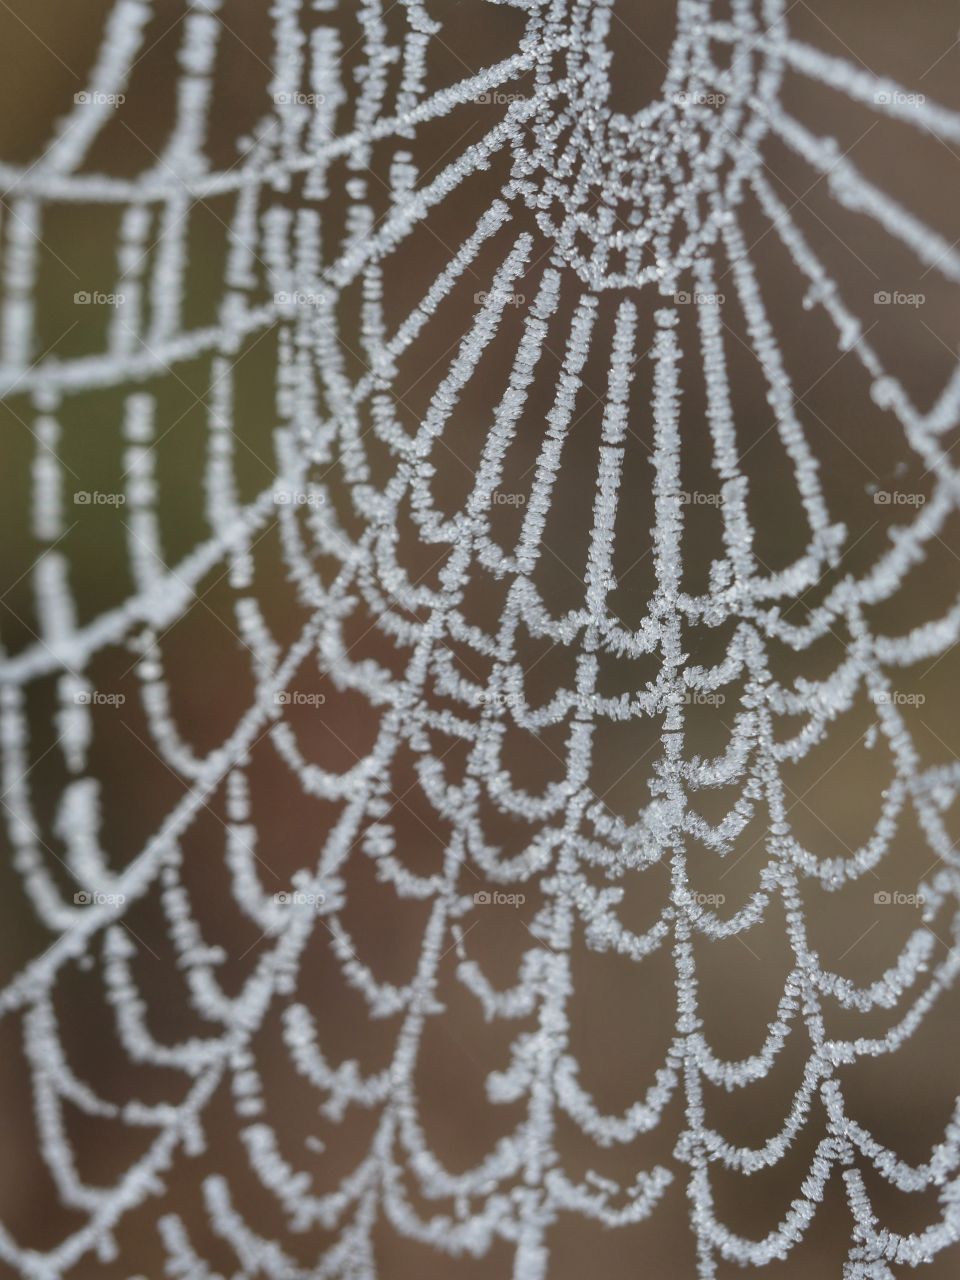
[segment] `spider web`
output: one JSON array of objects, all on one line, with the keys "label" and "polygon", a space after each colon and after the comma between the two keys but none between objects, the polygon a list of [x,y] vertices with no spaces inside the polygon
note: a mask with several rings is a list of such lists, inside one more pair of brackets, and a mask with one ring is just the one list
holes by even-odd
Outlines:
[{"label": "spider web", "polygon": [[[550,1234],[569,1216],[630,1229],[685,1183],[699,1276],[782,1260],[805,1238],[832,1179],[841,1178],[850,1219],[846,1276],[880,1280],[958,1242],[958,1118],[923,1163],[908,1164],[853,1116],[843,1076],[852,1063],[901,1050],[955,979],[957,859],[946,819],[960,780],[957,762],[925,764],[913,736],[904,672],[947,654],[959,637],[960,607],[888,635],[872,619],[900,597],[955,513],[959,484],[946,442],[959,424],[960,373],[924,411],[881,354],[766,164],[777,147],[808,165],[837,209],[864,219],[943,281],[960,277],[960,253],[783,105],[785,78],[798,77],[922,136],[960,144],[960,117],[791,36],[783,0],[681,0],[661,92],[632,115],[613,109],[611,82],[618,18],[610,0],[506,0],[521,36],[507,57],[438,89],[426,87],[442,25],[420,0],[366,0],[344,18],[333,3],[275,2],[269,95],[234,164],[213,168],[206,150],[224,29],[218,0],[195,0],[181,17],[173,131],[145,171],[123,178],[88,163],[146,51],[151,5],[117,0],[85,91],[34,164],[0,166],[6,197],[1,394],[35,439],[29,521],[43,551],[29,571],[36,633],[0,660],[5,815],[15,868],[45,937],[3,989],[0,1008],[22,1036],[43,1160],[72,1225],[49,1249],[30,1248],[0,1229],[0,1256],[18,1274],[40,1280],[141,1262],[120,1236],[128,1215],[150,1218],[180,1165],[216,1152],[205,1116],[229,1092],[249,1169],[278,1207],[284,1228],[262,1235],[237,1205],[226,1163],[202,1179],[204,1214],[243,1277],[357,1279],[398,1273],[374,1249],[378,1225],[457,1260],[497,1255],[519,1280],[551,1275]],[[810,316],[817,315],[932,486],[867,564],[850,568],[851,533],[832,510],[756,261],[750,215],[786,252]],[[666,956],[674,979],[670,1038],[652,1082],[621,1114],[606,1114],[587,1086],[570,1036],[579,947],[638,966]],[[454,1173],[429,1140],[417,1067],[431,1028],[446,1017],[445,964],[502,1045],[487,1097],[517,1119],[474,1166]],[[872,833],[845,856],[818,856],[797,832],[785,771],[805,760],[866,699],[876,712],[867,743],[891,762]],[[92,205],[119,237],[100,350],[63,359],[40,354],[35,330],[49,220]],[[827,964],[810,936],[821,899],[876,879],[909,819],[926,877],[909,888],[925,912],[891,963],[863,984]],[[790,963],[760,1044],[739,1061],[721,1057],[706,1035],[702,946],[748,935],[770,916],[781,922]],[[250,691],[220,690],[233,722],[208,750],[191,745],[177,720],[179,669],[164,640],[213,582],[228,590]],[[139,688],[139,740],[180,784],[146,842],[109,854],[108,764],[96,751],[98,725],[124,705],[118,673],[132,669]],[[742,411],[726,308],[736,306],[790,476],[803,543],[775,570],[762,560],[744,445],[755,425]],[[332,1133],[354,1112],[369,1118],[363,1142],[332,1190],[319,1194],[284,1140],[254,1044],[267,1032],[311,1092]],[[163,1099],[109,1102],[70,1061],[58,992],[82,976],[102,989],[126,1060],[166,1072]],[[206,527],[179,558],[163,542],[161,441],[172,425],[163,382],[202,369],[205,453],[197,465]],[[727,1140],[708,1114],[711,1086],[745,1097],[804,1030],[802,1071],[779,1129],[756,1146]],[[376,1070],[331,1051],[305,959],[318,941],[391,1044]],[[399,983],[378,974],[349,915],[360,862],[418,921],[416,959]],[[713,1183],[720,1169],[751,1176],[787,1160],[816,1124],[787,1213],[759,1240],[724,1224]],[[92,617],[67,545],[77,507],[122,514],[130,591]],[[138,903],[162,912],[174,974],[203,1030],[167,1039],[155,1030],[136,968]],[[208,940],[191,862],[219,860],[234,906],[254,931],[255,964],[232,995],[218,978],[225,954]],[[122,476],[104,492],[78,486],[63,421],[93,398],[123,433]],[[284,819],[257,794],[255,763],[265,750],[317,808],[282,884],[267,869],[271,827]],[[240,359],[263,338],[273,450],[269,482],[250,491]],[[147,1135],[133,1159],[97,1186],[81,1177],[69,1119],[73,1113]],[[471,951],[471,931],[486,912],[533,902],[514,982],[499,985]],[[216,315],[189,322],[192,210],[214,206],[223,247]],[[312,758],[303,716],[342,697],[370,736],[341,768]],[[938,1219],[917,1232],[881,1226],[864,1169],[904,1193],[935,1193]],[[757,830],[762,859],[738,908],[701,889],[702,854],[732,864]],[[169,1276],[214,1277],[179,1210],[155,1221]],[[585,504],[574,600],[544,585],[571,514],[571,482]],[[594,1149],[629,1148],[632,1178],[571,1171],[562,1150],[567,1125]],[[621,814],[596,779],[640,762],[648,798]],[[639,1166],[631,1144],[679,1118],[668,1160]],[[538,788],[524,778],[531,739],[553,741],[557,776]],[[533,696],[534,643],[569,664],[542,701]],[[603,736],[609,725],[648,732],[650,751],[621,759]],[[651,585],[630,617],[619,586],[644,554]],[[443,836],[431,867],[396,799]],[[727,742],[701,755],[699,723],[724,708]],[[642,928],[625,909],[636,884],[647,902],[663,897]],[[695,634],[723,637],[716,661],[691,661]],[[576,426],[594,410],[591,479]],[[214,807],[224,817],[188,855],[191,832]],[[711,488],[690,489],[685,453],[693,451]],[[312,1231],[326,1240],[308,1262],[294,1245]],[[423,410],[401,389],[422,369]],[[275,630],[267,618],[279,595],[294,601]],[[698,590],[685,575],[692,553],[707,574]],[[265,576],[256,559],[269,539],[276,559]],[[447,151],[428,130],[452,121]],[[711,533],[685,542],[701,513]]]}]

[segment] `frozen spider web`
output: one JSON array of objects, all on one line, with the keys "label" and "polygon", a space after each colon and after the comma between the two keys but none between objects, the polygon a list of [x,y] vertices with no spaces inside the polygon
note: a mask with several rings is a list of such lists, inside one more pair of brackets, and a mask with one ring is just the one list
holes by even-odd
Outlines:
[{"label": "frozen spider web", "polygon": [[[14,867],[44,936],[2,991],[0,1010],[23,1046],[42,1160],[68,1218],[56,1242],[29,1246],[9,1221],[0,1229],[0,1260],[29,1280],[142,1272],[212,1280],[221,1274],[168,1192],[198,1163],[204,1223],[231,1257],[226,1276],[355,1280],[403,1274],[377,1244],[383,1228],[457,1264],[488,1256],[518,1280],[558,1275],[550,1241],[569,1217],[629,1231],[683,1187],[699,1276],[780,1261],[805,1240],[832,1180],[844,1188],[849,1237],[844,1276],[875,1280],[930,1260],[960,1239],[960,1116],[923,1163],[909,1164],[853,1116],[843,1074],[861,1059],[896,1054],[943,999],[956,974],[957,858],[948,823],[960,766],[922,759],[901,696],[907,671],[948,653],[960,634],[960,604],[889,635],[874,620],[941,542],[958,503],[958,479],[948,447],[960,419],[960,372],[924,411],[893,371],[766,163],[776,147],[805,165],[835,208],[866,220],[937,280],[960,278],[960,252],[784,104],[790,76],[914,135],[960,146],[960,117],[792,36],[784,0],[681,0],[660,93],[630,115],[613,109],[611,72],[620,19],[611,0],[509,0],[476,6],[519,36],[504,58],[436,87],[435,56],[459,10],[416,0],[271,4],[270,78],[233,164],[209,158],[232,5],[196,0],[180,12],[172,130],[141,172],[123,177],[90,157],[132,102],[157,15],[145,0],[117,0],[83,93],[34,163],[4,166],[2,396],[31,434],[32,633],[0,657],[4,811]],[[866,408],[895,424],[900,447],[932,484],[867,565],[849,569],[846,513],[832,509],[746,226],[746,209],[784,251],[808,316],[828,327],[835,354],[860,368]],[[672,1030],[659,1067],[622,1114],[607,1114],[588,1087],[570,1030],[580,949],[633,964],[639,979],[628,1015],[644,1019],[644,968],[665,957],[675,980],[666,999]],[[489,1103],[512,1119],[477,1164],[455,1171],[430,1141],[419,1062],[453,985],[482,1012],[500,1059],[485,1081]],[[891,762],[871,835],[845,856],[820,856],[798,832],[784,773],[823,743],[864,698],[877,710],[871,744]],[[810,935],[819,900],[876,879],[909,820],[924,911],[892,962],[862,986],[826,963]],[[177,720],[179,672],[163,645],[212,578],[226,590],[250,685],[217,746],[197,748]],[[116,249],[99,349],[67,357],[45,354],[37,331],[52,223],[94,209]],[[776,1008],[748,1057],[728,1061],[710,1045],[701,990],[711,948],[781,919],[790,961]],[[732,351],[739,346],[759,371],[805,544],[774,570],[761,560]],[[179,785],[142,847],[117,846],[131,803],[105,792],[122,761],[97,753],[98,732],[119,706],[112,675],[134,668],[138,737]],[[172,426],[168,387],[188,368],[203,371],[202,531],[182,556],[164,544],[162,440]],[[73,980],[99,985],[129,1077],[156,1067],[166,1093],[116,1103],[72,1062],[62,992]],[[325,1191],[285,1136],[260,1045],[266,1039],[313,1096],[329,1150],[351,1115],[365,1120]],[[748,1098],[798,1040],[804,1065],[780,1124],[757,1146],[726,1139],[710,1113],[713,1089]],[[714,1181],[723,1170],[749,1179],[789,1158],[806,1151],[787,1212],[759,1239],[725,1224]],[[378,971],[350,909],[362,867],[419,923],[415,962]],[[390,1041],[373,1066],[328,1044],[330,1016],[310,998],[317,945]],[[73,522],[99,504],[121,516],[130,589],[90,616],[91,573],[70,550]],[[253,928],[249,972],[228,994],[192,876],[198,858],[222,866],[234,910]],[[200,1029],[166,1039],[137,973],[140,904],[163,913],[174,980]],[[470,946],[478,917],[520,896],[536,904],[512,984],[494,981]],[[620,813],[597,792],[609,726],[651,730],[653,747],[637,768],[647,799]],[[341,768],[317,761],[297,711],[349,697],[371,741]],[[255,773],[265,751],[316,812],[299,820],[286,884],[265,872],[282,805],[258,797]],[[108,1177],[85,1179],[73,1135],[76,1116],[133,1132],[135,1153]],[[251,493],[244,360],[263,338],[270,473]],[[201,323],[189,309],[205,264],[190,240],[197,206],[214,208],[223,247],[214,315]],[[123,439],[114,490],[78,485],[70,434],[111,430]],[[734,862],[759,826],[751,889],[726,914],[697,878],[705,859]],[[864,1171],[936,1207],[927,1227],[899,1233],[879,1220]],[[581,560],[564,596],[545,585],[559,546],[572,490],[585,495]],[[703,461],[714,533],[692,549],[687,451]],[[398,817],[400,795],[442,833],[442,856],[427,868]],[[525,780],[522,757],[533,739],[554,741],[558,776],[538,788]],[[617,593],[626,567],[646,553],[651,588],[628,621]],[[534,643],[569,662],[547,698],[533,696]],[[276,1207],[272,1229],[255,1225],[233,1185],[249,1175]],[[690,725],[724,704],[724,749],[705,756]],[[673,1125],[668,1158],[644,1165],[631,1157],[642,1137]],[[217,1154],[225,1096],[244,1157]],[[630,1151],[628,1178],[597,1173],[603,1152]],[[658,907],[640,928],[624,910],[635,892]],[[707,631],[724,637],[715,662],[691,660]],[[422,411],[407,413],[409,369],[421,370]],[[567,1160],[564,1134],[574,1131],[597,1159]],[[195,849],[190,834],[211,811],[224,814]],[[575,428],[590,407],[597,426],[588,450]],[[684,575],[691,553],[706,566],[698,591]],[[742,317],[743,340],[731,339],[725,308]],[[271,627],[278,597],[296,605]]]}]

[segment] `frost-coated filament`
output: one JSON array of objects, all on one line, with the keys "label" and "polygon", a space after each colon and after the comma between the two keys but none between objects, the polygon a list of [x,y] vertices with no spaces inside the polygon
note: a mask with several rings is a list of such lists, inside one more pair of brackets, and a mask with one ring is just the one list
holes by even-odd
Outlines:
[{"label": "frost-coated filament", "polygon": [[[935,224],[936,186],[959,158],[960,114],[863,63],[808,7],[779,0],[679,0],[667,43],[641,0],[272,0],[118,0],[90,9],[99,47],[58,46],[49,135],[32,159],[0,162],[0,386],[10,450],[0,622],[0,805],[5,826],[3,1049],[12,1066],[9,1176],[24,1140],[43,1169],[23,1184],[51,1207],[49,1230],[15,1193],[0,1223],[0,1268],[29,1280],[144,1276],[204,1280],[402,1280],[406,1275],[566,1280],[566,1245],[687,1222],[673,1274],[710,1280],[808,1255],[813,1273],[876,1280],[956,1257],[960,1236],[960,1115],[947,1112],[921,1154],[873,1128],[857,1065],[907,1055],[932,1024],[943,1040],[958,966],[957,761],[942,714],[960,623],[957,526],[960,375],[940,297],[960,276],[956,227]],[[829,773],[863,759],[840,832],[812,790]],[[582,1026],[591,1005],[608,1010],[605,1034],[636,1031],[639,1067]],[[926,1080],[931,1046],[902,1075],[903,1091],[932,1098],[956,1059]],[[899,186],[864,141],[874,129],[915,166]],[[865,905],[864,926],[835,947],[839,901]],[[621,1250],[611,1279],[648,1273],[644,1243]],[[829,1263],[809,1252],[824,1217],[843,1237]],[[885,1222],[894,1191],[923,1206]],[[647,102],[629,99],[655,63]],[[830,400],[835,368],[852,389]],[[837,495],[849,473],[861,504]]]}]

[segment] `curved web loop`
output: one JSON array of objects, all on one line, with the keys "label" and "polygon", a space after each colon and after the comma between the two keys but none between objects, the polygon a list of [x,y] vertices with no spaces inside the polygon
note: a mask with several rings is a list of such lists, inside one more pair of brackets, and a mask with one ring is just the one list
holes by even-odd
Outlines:
[{"label": "curved web loop", "polygon": [[[898,691],[899,673],[948,653],[960,632],[960,600],[932,619],[885,635],[874,621],[940,541],[957,505],[958,477],[945,441],[958,424],[960,374],[923,410],[894,373],[768,165],[775,153],[805,164],[834,208],[861,217],[937,280],[960,278],[960,253],[786,106],[789,77],[914,135],[960,145],[960,117],[792,37],[784,0],[681,0],[660,92],[634,112],[620,111],[612,85],[620,18],[611,0],[492,0],[515,47],[492,65],[429,88],[445,28],[422,0],[363,0],[344,18],[335,3],[274,2],[269,92],[234,164],[217,168],[207,151],[229,14],[217,0],[193,0],[181,16],[173,129],[141,173],[118,177],[90,159],[134,84],[154,14],[146,0],[116,0],[87,86],[36,163],[6,166],[2,395],[36,437],[30,519],[42,553],[30,571],[37,628],[0,659],[5,817],[22,887],[47,935],[2,990],[0,1010],[23,1041],[44,1161],[70,1227],[39,1249],[0,1229],[0,1259],[32,1280],[87,1274],[127,1254],[126,1220],[141,1216],[174,1277],[217,1275],[180,1211],[157,1208],[179,1169],[207,1158],[203,1211],[236,1276],[362,1278],[396,1274],[376,1256],[378,1230],[525,1280],[551,1275],[551,1234],[570,1217],[628,1230],[686,1186],[699,1276],[781,1260],[808,1235],[829,1183],[843,1186],[851,1234],[845,1276],[872,1280],[930,1259],[959,1240],[960,1131],[954,1121],[925,1162],[909,1165],[853,1116],[844,1073],[860,1059],[897,1053],[956,978],[957,857],[946,819],[960,780],[957,763],[924,764]],[[782,250],[809,317],[822,324],[931,486],[869,564],[849,568],[852,533],[828,496],[758,262],[759,243]],[[671,1033],[656,1074],[621,1114],[607,1114],[588,1086],[571,1029],[580,947],[634,966],[669,965]],[[427,1133],[419,1063],[445,1010],[447,979],[477,1006],[500,1047],[485,1086],[506,1127],[473,1166],[454,1172]],[[786,773],[809,757],[864,697],[877,708],[869,744],[891,762],[871,834],[846,856],[819,856],[799,832]],[[117,232],[114,308],[97,350],[66,358],[43,355],[36,328],[49,219],[93,206]],[[811,904],[860,883],[884,896],[879,874],[908,818],[918,842],[923,909],[897,955],[862,986],[841,974],[811,940]],[[212,576],[230,590],[251,691],[215,748],[190,745],[163,641]],[[95,752],[105,654],[136,668],[140,741],[178,782],[143,847],[107,851],[113,811],[100,798],[110,764]],[[727,1061],[711,1045],[701,987],[710,950],[775,920],[790,959],[773,1016],[748,1057]],[[181,556],[163,545],[161,440],[171,425],[158,382],[204,370],[203,532]],[[775,569],[762,561],[736,369],[745,357],[759,378],[804,541]],[[358,1113],[366,1126],[322,1194],[280,1132],[256,1046],[263,1035],[313,1096],[332,1133]],[[65,983],[97,981],[125,1059],[164,1082],[141,1100],[111,1103],[73,1065],[62,1026]],[[68,545],[77,504],[121,506],[131,590],[90,617]],[[784,1119],[756,1146],[725,1139],[709,1113],[715,1089],[747,1097],[792,1044],[803,1057]],[[176,979],[197,1019],[190,1035],[161,1032],[137,977],[136,907],[151,901],[163,916]],[[417,956],[381,978],[350,910],[359,865],[414,914]],[[242,984],[227,989],[190,875],[195,857],[221,863],[232,901],[258,940]],[[65,418],[94,397],[123,433],[123,474],[115,493],[77,495]],[[370,1069],[328,1041],[330,1019],[309,1000],[317,945],[390,1042]],[[724,1170],[750,1176],[791,1159],[796,1191],[778,1223],[757,1239],[725,1225],[714,1186]],[[256,794],[254,763],[264,752],[318,810],[281,892],[262,861],[281,807]],[[513,981],[496,981],[470,944],[477,918],[511,895],[537,903]],[[597,790],[608,727],[653,727],[632,812],[616,812]],[[259,342],[274,383],[259,402],[275,458],[257,487],[244,482],[242,354]],[[315,758],[297,710],[349,693],[370,742],[341,764]],[[272,1234],[253,1226],[209,1140],[217,1106],[232,1106],[247,1171],[276,1205]],[[133,1130],[137,1155],[92,1183],[81,1175],[70,1128],[74,1115]],[[616,1180],[564,1159],[564,1133],[601,1155],[667,1127],[671,1154]],[[709,474],[713,527],[700,586],[690,587],[688,450]],[[698,888],[702,855],[739,861],[750,829],[753,883],[732,914]],[[912,1234],[883,1227],[866,1171],[903,1192],[931,1192],[937,1217]],[[561,596],[546,584],[571,479],[586,493],[580,556]],[[443,855],[427,868],[397,828],[393,800],[409,790],[442,835]],[[646,557],[650,586],[635,617],[622,615],[623,527],[646,501],[626,562]],[[54,723],[60,787],[32,789],[37,716]],[[193,209],[214,209],[223,256],[211,269],[189,246]],[[533,737],[554,743],[555,777],[535,785],[515,762]],[[548,697],[533,697],[531,641],[569,663]],[[702,756],[692,717],[724,704],[725,747]],[[269,591],[300,610],[272,629],[257,554],[275,546]],[[188,301],[207,270],[220,274],[217,315],[197,323]],[[639,925],[623,910],[634,885],[658,908]],[[411,368],[422,369],[422,412],[404,403]],[[212,809],[224,813],[187,857],[190,835]],[[696,635],[716,631],[723,648],[701,662]],[[577,423],[596,407],[588,468]]]}]

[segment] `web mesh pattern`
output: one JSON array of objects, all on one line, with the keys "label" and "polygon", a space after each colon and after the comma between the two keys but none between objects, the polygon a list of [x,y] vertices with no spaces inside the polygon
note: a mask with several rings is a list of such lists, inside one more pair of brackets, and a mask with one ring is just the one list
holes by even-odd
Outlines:
[{"label": "web mesh pattern", "polygon": [[[237,1277],[362,1279],[402,1274],[374,1246],[380,1223],[458,1264],[489,1256],[518,1280],[551,1276],[551,1234],[569,1216],[629,1230],[685,1186],[698,1276],[781,1261],[804,1239],[833,1180],[846,1194],[849,1280],[878,1280],[932,1259],[959,1239],[957,1119],[923,1163],[909,1164],[854,1117],[843,1072],[902,1049],[956,978],[957,862],[948,818],[960,777],[955,757],[930,762],[914,741],[909,673],[948,655],[960,632],[960,603],[912,624],[899,602],[955,514],[960,373],[923,409],[877,346],[767,165],[777,148],[806,165],[836,208],[868,221],[939,281],[960,277],[960,252],[784,106],[784,79],[796,77],[917,135],[960,147],[960,117],[792,36],[784,0],[681,0],[660,93],[633,114],[613,108],[618,15],[610,0],[506,0],[515,47],[493,64],[435,88],[432,51],[455,16],[418,0],[272,4],[268,92],[233,164],[213,164],[207,150],[224,29],[218,0],[195,0],[181,16],[173,130],[143,172],[121,177],[89,159],[132,88],[154,10],[142,0],[117,0],[87,85],[38,161],[4,166],[2,396],[35,442],[28,509],[41,554],[27,574],[35,622],[1,657],[4,814],[21,890],[44,930],[0,995],[28,1070],[41,1154],[70,1224],[54,1244],[34,1249],[0,1228],[0,1258],[23,1277],[130,1275],[142,1265],[123,1224],[156,1234],[169,1276],[217,1276],[179,1210],[155,1208],[183,1166],[210,1157],[202,1208]],[[780,245],[808,315],[818,320],[926,485],[873,556],[851,567],[853,535],[829,496],[753,247],[764,236]],[[570,1030],[581,949],[646,970],[660,958],[673,980],[657,997],[673,1026],[658,1067],[622,1112],[608,1115],[588,1085]],[[424,1045],[446,1014],[450,986],[478,1007],[497,1046],[486,1097],[512,1119],[475,1165],[454,1171],[422,1118]],[[888,763],[869,836],[840,855],[819,852],[799,829],[788,776],[867,703],[866,747]],[[36,331],[50,221],[83,208],[116,228],[113,276],[79,301],[104,319],[96,351],[47,358]],[[712,948],[773,918],[789,955],[777,1004],[748,1056],[728,1060],[710,1044],[702,987]],[[863,983],[825,959],[811,931],[822,902],[851,888],[889,900],[882,872],[900,841],[912,842],[914,919],[895,957]],[[222,592],[246,675],[224,660],[222,698],[230,724],[202,748],[179,725],[177,684],[188,675],[167,637],[212,592]],[[74,1063],[62,1029],[64,993],[76,979],[97,986],[128,1069],[160,1072],[151,1096],[112,1102]],[[266,1036],[314,1098],[329,1152],[350,1116],[365,1117],[330,1190],[318,1191],[284,1134],[256,1044]],[[120,712],[173,790],[141,844],[129,798],[103,793],[121,758],[97,755],[100,724]],[[759,1239],[726,1224],[713,1187],[718,1171],[757,1175],[804,1151],[786,1213]],[[803,1051],[785,1117],[758,1145],[727,1139],[710,1112],[712,1089],[747,1098],[796,1043]],[[761,555],[748,451],[763,438],[785,463],[801,543],[772,568]],[[125,550],[114,603],[90,614],[69,545],[79,507],[117,517]],[[389,1041],[370,1066],[328,1044],[328,1019],[312,999],[316,947]],[[189,1033],[163,1035],[138,973],[138,908],[149,903],[164,923],[168,968],[195,1020]],[[198,859],[218,863],[231,904],[252,930],[246,976],[228,989],[191,872]],[[416,935],[416,953],[378,968],[349,906],[369,874]],[[227,1095],[249,1172],[278,1209],[272,1232],[254,1225],[238,1202],[206,1115]],[[74,1115],[133,1131],[131,1158],[94,1184],[82,1177],[71,1133]],[[531,904],[513,980],[497,981],[470,946],[478,921]],[[68,438],[96,412],[122,442],[113,489],[83,486]],[[888,1230],[875,1212],[866,1170],[903,1193],[932,1192],[937,1217],[922,1230]],[[173,555],[160,511],[166,485],[193,475],[205,526]],[[161,445],[197,376],[202,446],[168,482]],[[568,1129],[595,1154],[628,1149],[633,1176],[612,1178],[563,1151]],[[213,209],[223,257],[205,266],[191,239],[197,206]],[[738,406],[738,359],[761,379],[770,425]],[[710,878],[748,852],[750,885],[735,902]],[[347,759],[322,759],[307,725],[321,707]],[[215,313],[197,319],[191,298],[202,269],[219,279]],[[266,462],[238,425],[251,402],[269,425]],[[639,1138],[669,1128],[668,1156],[646,1164],[632,1158]],[[532,740],[549,744],[554,776],[534,782],[524,760]],[[624,770],[647,790],[631,808],[605,799]],[[700,746],[702,721],[723,719],[725,743],[711,754]],[[291,831],[279,811],[290,782],[305,804]],[[623,583],[641,560],[649,588],[627,599]],[[272,800],[256,780],[265,754],[276,778]],[[575,563],[561,591],[550,575],[567,556]],[[613,729],[640,734],[622,756]]]}]

